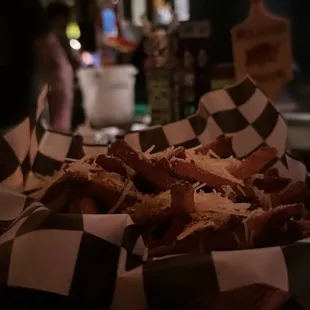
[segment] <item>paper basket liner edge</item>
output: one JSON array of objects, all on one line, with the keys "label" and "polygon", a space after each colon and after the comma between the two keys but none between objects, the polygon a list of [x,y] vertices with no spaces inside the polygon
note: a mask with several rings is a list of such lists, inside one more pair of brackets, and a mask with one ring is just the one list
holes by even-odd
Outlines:
[{"label": "paper basket liner edge", "polygon": [[[26,204],[27,197],[20,194],[1,190],[2,203],[0,210],[0,220],[14,222],[0,238],[0,287],[24,287],[100,303],[107,307],[118,310],[127,309],[147,309],[154,301],[154,297],[163,298],[158,291],[170,291],[174,285],[174,292],[171,296],[171,302],[182,295],[184,287],[193,297],[200,290],[218,293],[262,283],[295,295],[304,307],[310,308],[310,301],[306,287],[310,287],[310,273],[307,267],[310,257],[310,239],[303,240],[287,246],[243,251],[217,252],[201,255],[183,255],[146,263],[142,261],[144,247],[138,233],[131,233],[129,238],[130,250],[123,243],[125,239],[124,234],[133,223],[129,217],[110,216],[60,215],[50,214],[45,207],[31,203]],[[262,145],[269,145],[278,148],[279,158],[275,165],[283,175],[304,181],[306,174],[305,166],[285,153],[287,128],[283,119],[264,95],[249,77],[230,87],[207,94],[201,99],[198,113],[178,122],[126,135],[125,140],[136,149],[144,151],[154,144],[158,151],[173,145],[193,146],[208,143],[223,135],[232,135],[234,151],[241,158],[249,154]],[[14,172],[21,171],[20,175],[27,177],[37,174],[52,175],[67,157],[79,158],[85,155],[106,151],[105,147],[83,145],[81,137],[62,135],[36,127],[30,135],[35,149],[31,149]],[[22,162],[28,157],[31,163],[31,171],[23,173]],[[201,287],[193,286],[191,291],[187,283],[201,283]],[[3,185],[8,178],[13,181],[12,174],[3,179]],[[11,213],[4,212],[10,203]],[[250,136],[251,143],[242,143]],[[58,146],[51,149],[50,144]]]}]

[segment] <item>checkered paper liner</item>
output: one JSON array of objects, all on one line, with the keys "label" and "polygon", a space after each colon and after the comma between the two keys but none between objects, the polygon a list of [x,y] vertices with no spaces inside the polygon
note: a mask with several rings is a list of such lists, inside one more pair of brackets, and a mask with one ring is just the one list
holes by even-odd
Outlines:
[{"label": "checkered paper liner", "polygon": [[[11,147],[9,155],[18,158],[19,165],[14,169],[10,166],[11,175],[2,175],[3,185],[0,194],[0,222],[7,228],[0,238],[0,294],[7,288],[22,288],[69,297],[73,299],[100,305],[105,309],[132,310],[160,308],[164,305],[181,309],[192,309],[206,302],[208,296],[262,284],[294,295],[305,308],[310,308],[310,299],[307,288],[310,283],[310,274],[308,264],[310,257],[310,238],[287,246],[241,251],[219,252],[197,255],[183,255],[145,262],[143,258],[146,251],[139,232],[127,215],[75,215],[53,214],[45,207],[26,196],[7,189],[11,177],[18,169],[26,189],[33,188],[36,174],[47,176],[60,168],[66,157],[77,158],[106,151],[106,147],[83,145],[81,137],[61,134],[45,130],[39,123],[31,131],[28,152],[23,151],[24,159],[17,155],[23,153],[4,137],[7,146]],[[282,175],[298,180],[306,180],[306,167],[285,153],[287,129],[285,123],[269,101],[250,79],[246,78],[236,85],[207,94],[201,100],[199,111],[187,119],[163,126],[159,126],[125,136],[125,140],[135,149],[144,151],[154,144],[156,152],[172,145],[194,146],[211,142],[221,135],[232,135],[234,151],[239,158],[245,157],[264,144],[276,147],[279,155],[273,166],[277,167]],[[8,159],[8,148],[0,148],[2,158]],[[28,171],[23,164],[25,158],[29,158]],[[252,304],[242,309],[254,309]],[[231,309],[241,309],[238,305]]]}]

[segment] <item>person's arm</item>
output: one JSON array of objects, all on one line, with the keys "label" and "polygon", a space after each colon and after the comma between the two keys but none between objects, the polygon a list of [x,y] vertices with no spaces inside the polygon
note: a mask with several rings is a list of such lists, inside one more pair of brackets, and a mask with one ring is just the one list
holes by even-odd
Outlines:
[{"label": "person's arm", "polygon": [[51,90],[49,98],[50,126],[52,130],[63,131],[70,131],[73,100],[73,70],[59,42],[54,34],[49,32],[43,36],[40,36],[36,41],[36,51],[40,70],[43,76],[49,84]]},{"label": "person's arm", "polygon": [[58,40],[52,31],[44,11],[38,0],[19,0],[20,10],[18,14],[19,18],[23,21],[35,45],[36,56],[39,67],[39,70],[49,85],[51,90],[49,99],[50,121],[51,130],[52,129],[59,131],[69,131],[71,126],[71,113],[73,102],[73,74],[71,66],[66,57],[65,53]]}]

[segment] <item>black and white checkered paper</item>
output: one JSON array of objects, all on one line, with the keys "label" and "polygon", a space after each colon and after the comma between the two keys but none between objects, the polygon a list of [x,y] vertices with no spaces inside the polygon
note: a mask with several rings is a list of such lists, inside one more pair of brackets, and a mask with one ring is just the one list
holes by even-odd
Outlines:
[{"label": "black and white checkered paper", "polygon": [[[310,308],[310,296],[307,291],[310,284],[310,272],[308,267],[310,259],[310,238],[287,246],[243,251],[217,252],[200,255],[183,255],[145,262],[143,258],[146,252],[138,229],[127,215],[75,215],[53,214],[47,208],[24,195],[13,192],[6,187],[19,188],[23,185],[26,190],[34,187],[40,179],[36,175],[49,176],[59,169],[66,157],[77,158],[106,151],[106,147],[83,145],[81,137],[61,134],[45,130],[38,124],[27,137],[29,141],[22,153],[7,136],[2,137],[1,157],[7,161],[11,158],[15,166],[9,162],[1,163],[2,188],[0,192],[0,224],[5,231],[0,237],[0,298],[7,288],[21,288],[100,306],[104,309],[127,310],[160,309],[164,306],[179,309],[195,309],[194,302],[207,296],[257,284],[265,284],[292,294],[306,309]],[[223,134],[232,136],[234,150],[239,159],[247,156],[264,144],[276,147],[279,155],[273,166],[277,167],[282,175],[298,180],[306,180],[305,166],[285,153],[287,128],[283,119],[265,96],[250,79],[245,80],[233,86],[207,94],[201,99],[199,112],[185,120],[127,135],[124,139],[135,149],[144,151],[154,144],[156,152],[172,145],[194,146],[211,142]],[[23,132],[18,126],[20,138],[24,139]],[[23,163],[26,158],[29,162],[26,167]]]}]

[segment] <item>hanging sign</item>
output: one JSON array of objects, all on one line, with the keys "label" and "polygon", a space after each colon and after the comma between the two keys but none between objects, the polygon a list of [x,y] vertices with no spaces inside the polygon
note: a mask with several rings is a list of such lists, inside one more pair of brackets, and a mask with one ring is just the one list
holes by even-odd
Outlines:
[{"label": "hanging sign", "polygon": [[231,32],[232,36],[234,63],[236,79],[239,80],[248,74],[254,79],[257,84],[266,94],[272,100],[276,99],[279,91],[285,83],[292,78],[292,59],[291,44],[290,25],[287,19],[274,16],[267,12],[261,0],[252,0],[250,12],[249,16],[241,23],[234,27]]}]

